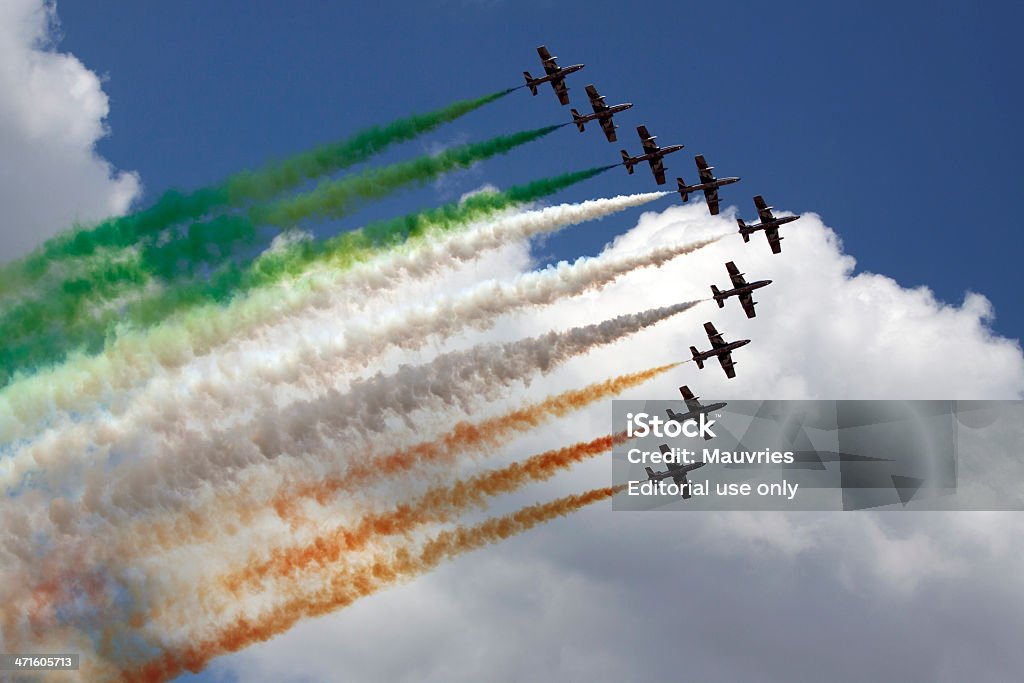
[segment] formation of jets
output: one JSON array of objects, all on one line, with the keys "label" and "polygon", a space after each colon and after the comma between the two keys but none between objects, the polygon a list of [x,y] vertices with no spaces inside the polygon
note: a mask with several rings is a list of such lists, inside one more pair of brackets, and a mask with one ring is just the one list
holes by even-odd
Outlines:
[{"label": "formation of jets", "polygon": [[[665,157],[684,148],[682,144],[659,146],[645,124],[636,128],[643,152],[635,157],[621,149],[621,163],[632,176],[637,165],[647,162],[657,185],[666,183]],[[702,192],[710,215],[718,215],[720,208],[719,189],[740,181],[739,177],[716,177],[703,154],[694,157],[700,182],[690,185],[681,177],[677,177],[677,188],[682,202],[687,203],[691,194]],[[585,132],[587,123],[597,121],[609,143],[617,141],[614,115],[632,108],[632,102],[609,106],[594,85],[590,84],[585,88],[593,114],[582,114],[575,108],[571,109],[572,121],[581,133]],[[780,226],[796,220],[801,216],[775,217],[761,194],[753,198],[758,215],[758,223],[748,224],[736,217],[739,233],[745,243],[749,243],[752,234],[763,230],[773,255],[781,252]],[[748,319],[756,317],[753,291],[771,285],[771,280],[746,281],[734,261],[725,263],[732,287],[723,291],[711,284],[712,297],[721,309],[728,298],[737,297]],[[690,345],[692,359],[702,370],[706,361],[716,357],[727,377],[733,379],[736,375],[732,352],[750,343],[749,339],[727,342],[711,321],[703,325],[712,348],[703,352]],[[546,75],[536,78],[525,72],[526,85],[535,96],[541,83],[550,83],[561,104],[569,104],[568,88],[564,82],[567,76],[584,68],[583,63],[561,68],[544,45],[536,48]],[[687,386],[681,386],[680,392],[686,405],[686,413],[667,410],[670,420],[683,422],[724,407],[724,403],[702,405]],[[667,471],[655,472],[649,467],[645,469],[650,480],[672,479],[684,489],[683,498],[691,497],[685,474],[701,465],[669,464]],[[662,452],[667,452],[669,446],[661,445]]]},{"label": "formation of jets", "polygon": [[[679,144],[662,147],[657,144],[645,125],[636,127],[642,146],[642,154],[634,156],[621,149],[621,162],[629,174],[633,174],[636,165],[647,161],[658,186],[666,183],[664,157],[683,149],[685,145]],[[703,192],[710,215],[719,215],[719,188],[738,182],[740,177],[716,178],[703,155],[696,155],[695,160],[700,182],[689,186],[682,177],[677,177],[677,188],[683,202],[688,202],[690,193]],[[573,122],[581,133],[585,132],[586,122],[597,121],[609,142],[617,141],[614,115],[631,108],[632,102],[608,106],[594,85],[586,85],[586,90],[593,113],[583,115],[576,108],[571,109]],[[569,103],[568,88],[565,83],[566,76],[585,68],[583,63],[560,68],[545,45],[536,48],[546,75],[535,78],[527,71],[523,72],[526,84],[534,96],[538,94],[538,86],[546,82],[550,83],[562,106]],[[750,226],[738,217],[739,234],[748,242],[752,233],[763,229],[773,253],[781,253],[781,238],[778,228],[782,225],[797,220],[799,216],[776,218],[760,195],[754,198],[760,221]]]}]

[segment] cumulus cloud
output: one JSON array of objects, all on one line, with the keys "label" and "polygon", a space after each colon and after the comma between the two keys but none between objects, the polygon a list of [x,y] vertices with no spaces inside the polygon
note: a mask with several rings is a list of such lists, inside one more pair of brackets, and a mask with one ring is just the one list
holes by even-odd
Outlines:
[{"label": "cumulus cloud", "polygon": [[141,190],[138,174],[116,170],[95,152],[95,143],[107,133],[104,122],[110,108],[99,77],[74,56],[56,51],[57,21],[55,5],[41,0],[6,0],[0,4],[0,147],[4,154],[0,185],[0,259],[6,260],[24,254],[46,238],[70,226],[73,221],[87,222],[124,212]]},{"label": "cumulus cloud", "polygon": [[[1018,680],[1024,661],[1015,637],[1024,625],[1021,593],[1024,562],[1016,551],[1024,526],[1014,515],[986,513],[615,513],[605,507],[588,510],[482,552],[456,560],[430,576],[373,597],[328,617],[304,623],[278,639],[223,659],[213,666],[257,683],[302,674],[313,680],[401,680],[440,681],[505,680],[668,680],[821,681],[904,680]],[[856,272],[838,237],[813,214],[784,228],[783,254],[773,257],[760,234],[747,245],[734,236],[655,271],[638,272],[606,289],[528,316],[512,316],[486,338],[506,339],[576,325],[632,310],[707,296],[709,283],[727,284],[724,261],[732,260],[752,278],[775,280],[757,294],[758,318],[747,320],[734,299],[721,311],[713,301],[612,348],[602,349],[531,386],[533,394],[687,356],[688,345],[707,346],[701,324],[710,319],[730,338],[752,338],[754,343],[736,352],[738,378],[728,381],[714,362],[702,371],[690,364],[628,397],[667,398],[684,381],[707,398],[1019,398],[1024,390],[1024,358],[1019,343],[992,332],[993,308],[981,294],[968,293],[956,304],[941,303],[926,287],[908,288],[883,275]],[[713,218],[698,204],[649,213],[605,250],[620,255],[736,229],[731,217]],[[610,410],[603,406],[514,443],[501,457],[509,459],[608,431]],[[589,463],[508,503],[537,500],[609,482],[610,461]],[[367,634],[379,634],[378,647],[366,648]]]}]

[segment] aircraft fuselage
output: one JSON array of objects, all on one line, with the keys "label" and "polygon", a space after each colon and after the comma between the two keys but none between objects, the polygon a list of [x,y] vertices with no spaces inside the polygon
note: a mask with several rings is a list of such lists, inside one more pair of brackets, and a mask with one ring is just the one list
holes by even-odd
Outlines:
[{"label": "aircraft fuselage", "polygon": [[778,227],[796,220],[800,218],[800,216],[790,216],[773,219],[775,220],[754,224],[746,224],[740,228],[740,233],[750,234],[768,228]]},{"label": "aircraft fuselage", "polygon": [[750,293],[757,289],[762,288],[771,284],[773,280],[762,280],[748,283],[744,286],[735,288],[729,290],[721,291],[714,295],[714,299],[721,301],[733,296],[738,296],[743,294]]},{"label": "aircraft fuselage", "polygon": [[580,70],[586,66],[583,64],[577,64],[559,68],[556,72],[532,79],[532,84],[538,84],[563,78],[567,75]]},{"label": "aircraft fuselage", "polygon": [[633,103],[625,103],[623,104],[615,105],[599,112],[585,115],[580,115],[577,121],[584,122],[603,119],[612,117],[615,114],[633,107]]},{"label": "aircraft fuselage", "polygon": [[679,468],[674,470],[667,470],[659,472],[652,471],[648,472],[648,480],[653,481],[659,481],[665,479],[673,479],[692,471],[702,467],[707,463],[701,462],[694,463],[683,465]]},{"label": "aircraft fuselage", "polygon": [[678,413],[668,408],[668,413],[671,420],[682,422],[698,419],[701,414],[708,414],[726,407],[727,403],[721,402],[701,406],[700,409],[688,410],[684,413]]},{"label": "aircraft fuselage", "polygon": [[725,344],[724,346],[713,348],[704,352],[698,352],[695,356],[701,360],[707,360],[713,357],[721,356],[750,343],[752,340],[747,339],[743,340],[739,340]]},{"label": "aircraft fuselage", "polygon": [[710,189],[716,189],[739,181],[740,177],[727,177],[717,179],[711,182],[692,185],[685,185],[681,190],[688,193]]},{"label": "aircraft fuselage", "polygon": [[664,157],[670,154],[683,149],[684,145],[669,145],[671,146],[660,147],[657,151],[644,154],[636,157],[632,157],[631,161],[637,163],[646,161],[650,162]]}]

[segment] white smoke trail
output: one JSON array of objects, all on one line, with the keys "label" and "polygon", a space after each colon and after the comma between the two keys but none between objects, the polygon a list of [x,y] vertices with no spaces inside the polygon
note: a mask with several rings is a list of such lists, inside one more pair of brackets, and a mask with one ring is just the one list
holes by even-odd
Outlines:
[{"label": "white smoke trail", "polygon": [[423,240],[405,244],[369,262],[346,271],[332,270],[330,262],[311,268],[306,276],[288,281],[274,287],[253,292],[225,308],[205,306],[145,331],[123,331],[105,352],[97,356],[76,355],[61,365],[15,381],[0,392],[0,444],[30,437],[48,424],[58,428],[68,423],[70,414],[92,412],[97,402],[107,404],[114,413],[124,409],[132,398],[131,392],[156,377],[165,376],[232,340],[243,345],[246,338],[260,338],[260,331],[273,325],[287,328],[294,319],[314,309],[358,308],[371,293],[389,289],[409,277],[425,277],[477,257],[482,251],[605,216],[653,201],[668,194],[660,192],[621,196],[563,205],[511,215],[481,223],[464,232],[427,233]]},{"label": "white smoke trail", "polygon": [[[689,302],[622,316],[594,324],[507,343],[482,344],[467,350],[446,353],[423,365],[404,365],[392,374],[357,380],[346,393],[332,390],[316,398],[261,412],[245,423],[210,435],[169,415],[166,419],[180,428],[155,438],[148,428],[127,432],[111,429],[101,433],[103,444],[91,444],[94,450],[89,462],[89,476],[77,487],[67,480],[79,458],[69,461],[65,448],[34,448],[30,459],[42,468],[40,482],[47,482],[52,491],[81,490],[80,502],[65,516],[83,522],[94,514],[117,526],[133,520],[140,510],[163,511],[189,502],[199,486],[214,491],[230,483],[243,468],[265,465],[283,455],[315,461],[319,456],[336,460],[338,452],[365,451],[374,446],[374,438],[385,433],[392,442],[388,419],[406,419],[416,412],[443,408],[470,411],[484,402],[503,396],[516,384],[528,385],[535,374],[545,374],[570,358],[614,342],[692,307],[697,302]],[[241,402],[251,402],[254,393],[242,384],[224,388],[235,392]],[[127,453],[135,456],[107,469],[108,459]],[[204,420],[216,424],[220,416],[208,413]]]},{"label": "white smoke trail", "polygon": [[[24,472],[18,465],[36,467],[46,462],[51,487],[60,487],[67,462],[81,461],[78,455],[91,449],[110,449],[126,439],[138,450],[138,433],[147,439],[172,438],[187,425],[197,436],[247,419],[252,413],[271,412],[289,396],[294,400],[307,400],[318,392],[336,391],[347,368],[368,365],[389,346],[412,349],[421,347],[432,337],[444,338],[468,327],[482,329],[503,314],[529,306],[539,306],[598,287],[637,268],[659,265],[714,242],[716,238],[690,244],[659,248],[644,254],[614,258],[584,258],[571,265],[563,263],[540,272],[524,274],[509,283],[489,282],[454,297],[443,297],[432,305],[405,310],[386,319],[365,319],[347,325],[340,334],[298,340],[292,327],[290,350],[270,364],[265,353],[216,357],[193,374],[195,381],[184,383],[178,378],[156,382],[133,401],[130,410],[119,416],[107,416],[49,432],[4,462],[0,484],[15,485]],[[217,416],[215,427],[208,424],[209,416]],[[300,393],[293,390],[299,385],[308,390]],[[292,391],[282,391],[286,383]],[[246,398],[240,403],[239,392]]]}]

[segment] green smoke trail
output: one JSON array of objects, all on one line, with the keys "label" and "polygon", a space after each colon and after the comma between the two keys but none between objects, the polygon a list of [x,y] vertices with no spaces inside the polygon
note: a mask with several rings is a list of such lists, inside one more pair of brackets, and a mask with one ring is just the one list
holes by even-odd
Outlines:
[{"label": "green smoke trail", "polygon": [[468,167],[478,161],[510,151],[516,147],[543,137],[566,124],[560,124],[498,137],[479,143],[472,143],[451,148],[433,156],[425,156],[414,160],[376,169],[370,169],[336,182],[323,182],[310,192],[269,206],[253,208],[252,216],[256,222],[288,227],[305,218],[334,218],[342,216],[354,209],[360,202],[384,196],[403,186],[426,183],[449,171]]},{"label": "green smoke trail", "polygon": [[539,199],[595,176],[614,166],[606,166],[547,178],[511,188],[503,192],[472,195],[461,203],[455,203],[390,220],[383,220],[321,242],[303,241],[264,255],[247,267],[225,266],[208,279],[166,289],[127,305],[121,310],[104,310],[89,318],[75,320],[64,326],[43,324],[24,315],[16,324],[34,332],[17,343],[7,343],[0,351],[0,386],[7,385],[16,374],[27,374],[43,366],[59,362],[71,351],[80,351],[88,355],[98,353],[115,338],[115,328],[122,324],[124,330],[144,328],[202,304],[223,304],[254,289],[271,287],[285,279],[298,277],[313,264],[324,264],[334,268],[347,268],[409,238],[423,239],[428,232],[445,231],[479,220],[509,208]]},{"label": "green smoke trail", "polygon": [[226,215],[204,223],[193,223],[181,239],[147,247],[142,252],[143,264],[152,274],[169,279],[182,273],[191,274],[201,265],[217,265],[225,261],[241,243],[250,243],[257,235],[257,225],[291,226],[305,219],[341,218],[368,201],[380,199],[406,187],[423,185],[444,174],[510,151],[519,146],[537,140],[560,128],[563,124],[496,137],[485,141],[457,146],[434,155],[425,155],[412,160],[371,169],[339,179],[323,181],[312,191],[268,205],[258,205],[249,210],[246,216]]},{"label": "green smoke trail", "polygon": [[394,144],[405,142],[465,115],[512,92],[508,89],[473,99],[462,100],[428,113],[408,116],[382,126],[373,126],[339,142],[331,143],[268,165],[259,170],[242,172],[220,183],[188,193],[168,190],[152,207],[126,216],[108,219],[90,228],[76,228],[52,238],[24,259],[6,264],[0,271],[0,293],[31,284],[43,277],[54,261],[91,254],[100,248],[125,247],[181,222],[198,218],[219,207],[240,206],[251,201],[261,201],[293,188],[310,179],[341,170],[366,160]]},{"label": "green smoke trail", "polygon": [[545,197],[590,178],[615,166],[604,166],[561,175],[510,188],[506,191],[476,194],[459,203],[454,203],[392,219],[377,221],[362,228],[321,241],[306,240],[293,243],[283,249],[265,254],[245,268],[234,266],[226,267],[207,280],[167,290],[161,297],[139,302],[124,319],[140,327],[148,327],[183,309],[209,302],[225,303],[254,289],[272,286],[286,279],[299,277],[313,265],[323,264],[335,269],[347,269],[411,238],[421,238],[428,232],[444,231],[482,219],[504,210]]},{"label": "green smoke trail", "polygon": [[[32,358],[51,358],[62,345],[60,338],[64,335],[68,349],[81,345],[90,350],[101,349],[105,335],[118,321],[117,316],[102,314],[98,319],[87,310],[89,304],[103,304],[110,296],[121,296],[128,290],[156,282],[167,285],[160,293],[129,305],[126,322],[153,325],[165,315],[207,300],[222,301],[223,296],[213,296],[209,292],[228,292],[244,284],[244,268],[224,264],[238,244],[249,242],[257,235],[257,224],[287,215],[295,220],[308,216],[341,216],[364,202],[385,196],[411,184],[422,184],[452,170],[468,166],[540,138],[562,126],[556,125],[493,138],[482,142],[465,144],[436,154],[365,171],[351,176],[324,182],[310,192],[266,206],[252,207],[247,216],[223,215],[206,222],[193,223],[178,240],[142,246],[137,269],[120,262],[96,270],[92,277],[62,282],[59,287],[50,288],[4,312],[0,318],[0,336],[9,348],[0,354],[0,362],[10,359],[20,368]],[[180,285],[180,275],[192,275],[198,266],[207,265],[219,266],[212,281]],[[24,348],[33,343],[40,345],[37,353]]]}]

